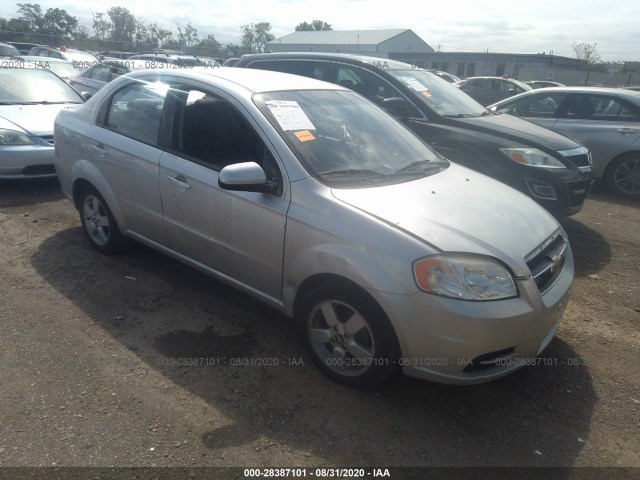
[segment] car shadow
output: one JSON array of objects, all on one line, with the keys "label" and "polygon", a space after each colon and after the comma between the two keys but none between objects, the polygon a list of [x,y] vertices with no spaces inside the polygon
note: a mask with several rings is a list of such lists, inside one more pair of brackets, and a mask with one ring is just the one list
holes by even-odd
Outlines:
[{"label": "car shadow", "polygon": [[0,180],[0,208],[8,208],[35,205],[53,202],[64,199],[57,176],[52,178],[40,179]]},{"label": "car shadow", "polygon": [[559,337],[554,340],[535,364],[492,383],[465,387],[435,384],[398,376],[389,383],[372,390],[351,389],[330,381],[314,366],[295,336],[293,322],[277,311],[209,277],[139,244],[124,254],[106,257],[90,249],[79,228],[63,230],[44,241],[30,259],[35,270],[53,287],[81,309],[92,326],[96,324],[148,366],[223,413],[231,422],[208,423],[190,443],[196,441],[213,452],[230,447],[244,447],[253,451],[295,451],[337,466],[572,466],[589,436],[589,427],[596,396],[588,368],[577,353]]},{"label": "car shadow", "polygon": [[595,182],[589,194],[588,199],[628,207],[633,207],[637,208],[640,207],[640,201],[623,198],[612,193],[607,190],[602,180]]},{"label": "car shadow", "polygon": [[574,257],[575,265],[575,275],[579,277],[587,276],[598,272],[611,262],[612,253],[611,248],[608,242],[602,234],[588,227],[578,220],[570,217],[559,219],[559,221],[567,233]]}]

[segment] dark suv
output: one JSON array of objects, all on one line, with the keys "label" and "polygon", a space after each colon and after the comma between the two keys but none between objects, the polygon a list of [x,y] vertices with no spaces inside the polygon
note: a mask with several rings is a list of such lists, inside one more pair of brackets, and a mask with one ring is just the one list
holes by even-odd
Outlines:
[{"label": "dark suv", "polygon": [[234,68],[252,68],[278,71],[311,77],[345,86],[363,95],[395,116],[438,152],[449,159],[497,179],[527,194],[555,215],[565,216],[577,213],[582,207],[593,177],[589,150],[581,145],[559,134],[506,114],[495,115],[457,88],[431,72],[403,63],[386,59],[345,54],[303,53],[276,53],[244,55]]}]

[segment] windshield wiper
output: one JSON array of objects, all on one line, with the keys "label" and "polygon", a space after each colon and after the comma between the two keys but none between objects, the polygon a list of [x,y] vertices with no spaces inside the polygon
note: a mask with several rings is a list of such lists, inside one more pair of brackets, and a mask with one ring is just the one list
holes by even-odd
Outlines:
[{"label": "windshield wiper", "polygon": [[460,113],[458,114],[454,114],[444,115],[445,117],[450,118],[471,118],[475,116],[467,113]]},{"label": "windshield wiper", "polygon": [[333,170],[326,171],[324,172],[316,173],[316,176],[342,175],[358,175],[362,174],[369,175],[375,175],[377,176],[384,175],[379,172],[369,169],[355,169],[351,169]]}]

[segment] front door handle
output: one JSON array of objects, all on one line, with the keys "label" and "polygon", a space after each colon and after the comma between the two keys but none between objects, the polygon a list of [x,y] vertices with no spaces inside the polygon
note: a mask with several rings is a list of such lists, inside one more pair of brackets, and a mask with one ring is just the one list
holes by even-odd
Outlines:
[{"label": "front door handle", "polygon": [[107,153],[105,149],[103,144],[100,143],[96,145],[90,145],[91,150],[92,150],[97,153],[97,154],[100,158],[105,157]]},{"label": "front door handle", "polygon": [[191,189],[191,186],[187,181],[186,177],[183,175],[177,175],[176,177],[168,176],[169,181],[176,187],[182,189]]},{"label": "front door handle", "polygon": [[638,130],[635,129],[629,128],[621,128],[616,130],[618,134],[619,133],[624,135],[634,133]]}]

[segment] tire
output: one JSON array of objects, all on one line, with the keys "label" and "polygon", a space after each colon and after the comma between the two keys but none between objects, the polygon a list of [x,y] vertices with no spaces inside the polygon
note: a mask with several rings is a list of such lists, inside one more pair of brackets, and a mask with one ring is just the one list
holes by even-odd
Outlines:
[{"label": "tire", "polygon": [[631,199],[640,200],[640,154],[636,153],[637,154],[624,156],[611,162],[608,168],[605,177],[605,183],[609,191],[620,196]]},{"label": "tire", "polygon": [[127,248],[127,239],[123,237],[115,220],[105,200],[95,188],[91,186],[87,186],[80,192],[79,207],[80,217],[83,230],[92,247],[101,252],[107,254],[119,253]]},{"label": "tire", "polygon": [[363,291],[347,284],[337,283],[321,285],[312,289],[304,299],[299,313],[298,326],[306,348],[313,360],[324,373],[337,382],[354,387],[372,387],[385,381],[398,367],[399,348],[395,333],[386,315],[373,299]]}]

